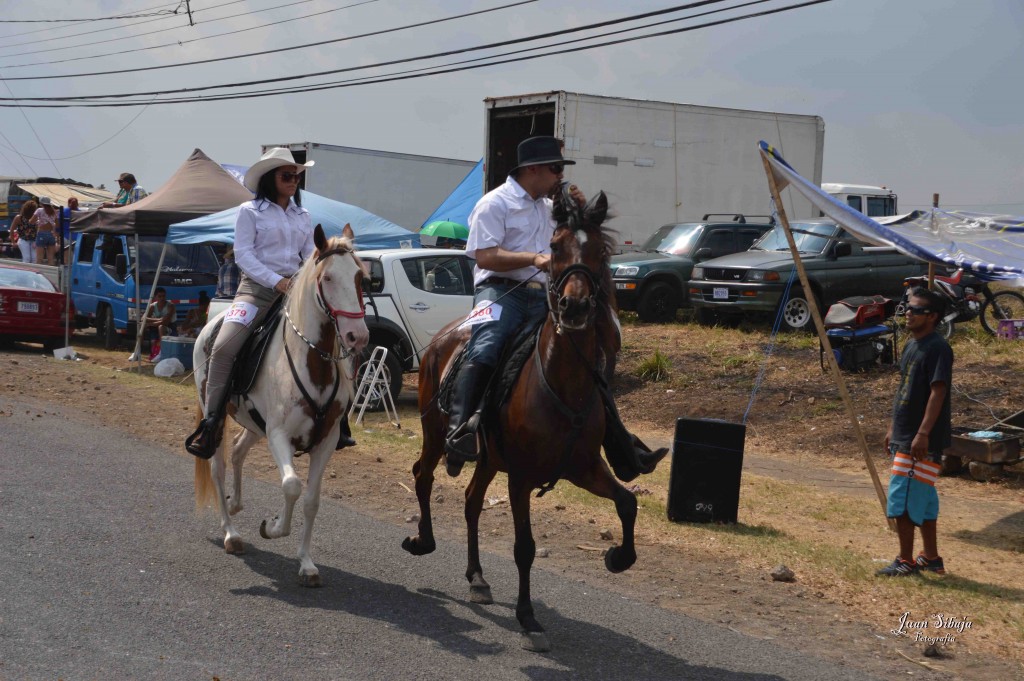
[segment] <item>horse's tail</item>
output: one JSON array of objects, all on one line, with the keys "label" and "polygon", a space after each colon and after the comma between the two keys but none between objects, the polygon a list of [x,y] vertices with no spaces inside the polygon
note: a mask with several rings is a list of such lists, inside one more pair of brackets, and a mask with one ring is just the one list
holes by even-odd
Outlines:
[{"label": "horse's tail", "polygon": [[[194,478],[195,502],[198,509],[211,505],[215,497],[215,489],[212,478],[211,471],[211,463],[209,459],[203,459],[195,457]],[[198,428],[200,422],[204,416],[201,404],[197,410],[193,427]]]}]

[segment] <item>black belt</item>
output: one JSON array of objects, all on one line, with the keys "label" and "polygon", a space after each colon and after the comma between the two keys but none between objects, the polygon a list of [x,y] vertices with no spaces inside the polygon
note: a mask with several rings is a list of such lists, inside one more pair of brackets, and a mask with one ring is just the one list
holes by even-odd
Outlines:
[{"label": "black belt", "polygon": [[491,276],[481,282],[480,286],[484,286],[489,284],[494,285],[499,285],[512,287],[523,286],[530,289],[543,289],[544,285],[540,282],[536,281],[521,281],[503,277]]}]

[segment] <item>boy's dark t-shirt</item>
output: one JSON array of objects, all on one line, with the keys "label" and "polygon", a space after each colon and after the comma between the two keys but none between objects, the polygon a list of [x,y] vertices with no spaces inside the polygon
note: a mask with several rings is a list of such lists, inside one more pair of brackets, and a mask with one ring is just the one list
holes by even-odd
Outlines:
[{"label": "boy's dark t-shirt", "polygon": [[945,383],[947,389],[942,408],[934,426],[930,431],[928,453],[939,453],[951,446],[951,403],[953,352],[946,340],[934,332],[919,340],[913,339],[908,341],[903,351],[900,364],[901,378],[893,403],[891,444],[896,445],[899,451],[909,453],[913,439],[919,430],[930,395],[932,383],[941,381]]}]

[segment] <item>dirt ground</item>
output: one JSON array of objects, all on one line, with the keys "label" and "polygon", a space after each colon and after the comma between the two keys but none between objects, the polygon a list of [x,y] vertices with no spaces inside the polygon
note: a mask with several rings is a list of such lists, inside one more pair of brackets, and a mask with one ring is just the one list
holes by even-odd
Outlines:
[{"label": "dirt ground", "polygon": [[[871,576],[897,553],[896,535],[888,531],[853,427],[833,378],[820,368],[816,337],[782,335],[765,363],[769,335],[764,328],[708,329],[687,322],[646,326],[624,315],[624,341],[614,393],[626,424],[653,445],[670,445],[677,416],[742,420],[756,384],[755,400],[749,409],[739,524],[732,526],[670,523],[665,517],[670,461],[632,486],[642,505],[637,524],[638,563],[623,575],[612,575],[603,568],[602,552],[622,536],[612,505],[563,483],[532,506],[538,557],[533,568],[549,570],[881,677],[892,673],[941,678],[1024,678],[1024,592],[1018,572],[1024,550],[1024,465],[1009,466],[1001,477],[983,484],[964,475],[941,479],[940,545],[949,573],[894,580]],[[190,379],[154,379],[149,365],[137,376],[127,361],[128,349],[104,352],[90,331],[74,340],[80,361],[60,361],[42,354],[40,347],[22,344],[0,350],[6,371],[0,381],[5,393],[55,401],[187,457],[180,444],[192,425],[195,398]],[[399,401],[400,429],[374,414],[353,430],[361,446],[335,454],[325,478],[323,494],[400,526],[393,540],[413,533],[418,512],[410,469],[420,445],[414,375],[409,375]],[[996,342],[970,331],[955,336],[954,424],[982,428],[1024,407],[1024,355],[1010,342]],[[845,376],[857,419],[883,483],[889,478],[881,447],[897,376],[890,368]],[[464,538],[461,499],[468,473],[454,480],[439,470],[434,495],[435,531],[442,541]],[[480,526],[483,550],[512,556],[512,522],[501,478],[491,486]],[[924,656],[927,641],[891,634],[905,612],[911,621],[929,621],[925,636],[953,635],[936,657]],[[249,458],[247,474],[276,481],[276,470],[262,443]],[[639,369],[658,352],[665,357],[666,376],[658,382],[638,377]],[[239,527],[253,535],[266,509],[249,509]],[[769,573],[782,562],[796,574],[793,582],[774,581]],[[496,594],[514,595],[515,584],[492,584]],[[152,419],[152,404],[162,404],[161,419]]]}]

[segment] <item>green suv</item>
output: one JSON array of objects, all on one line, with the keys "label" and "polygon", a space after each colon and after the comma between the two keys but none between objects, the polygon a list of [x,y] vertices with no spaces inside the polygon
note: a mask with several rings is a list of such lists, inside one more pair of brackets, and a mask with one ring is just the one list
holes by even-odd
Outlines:
[{"label": "green suv", "polygon": [[[897,300],[902,295],[904,278],[925,273],[928,266],[921,261],[899,253],[894,248],[865,246],[842,228],[829,220],[812,220],[792,223],[793,236],[805,267],[812,291],[804,292],[798,277],[794,275],[789,297],[783,310],[782,324],[789,329],[803,329],[813,325],[808,300],[813,295],[823,315],[831,304],[851,296],[880,294]],[[796,267],[783,228],[779,227],[761,237],[748,251],[706,261],[694,269],[687,289],[699,323],[711,324],[723,317],[734,317],[749,313],[776,314],[782,294]]]},{"label": "green suv", "polygon": [[732,221],[716,222],[710,218],[724,216],[708,214],[699,222],[664,225],[648,238],[639,251],[612,256],[611,266],[619,310],[636,310],[640,321],[651,322],[667,321],[674,318],[676,309],[688,305],[687,284],[695,263],[745,250],[774,225],[769,221],[749,223],[744,215],[728,215]]}]

